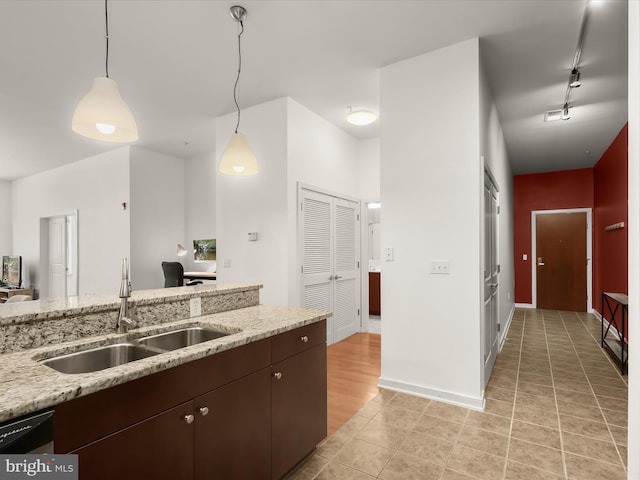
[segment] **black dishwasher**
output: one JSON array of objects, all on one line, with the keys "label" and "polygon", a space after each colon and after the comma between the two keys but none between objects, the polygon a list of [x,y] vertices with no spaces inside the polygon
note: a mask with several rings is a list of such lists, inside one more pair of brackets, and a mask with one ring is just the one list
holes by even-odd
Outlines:
[{"label": "black dishwasher", "polygon": [[54,453],[53,446],[53,410],[46,410],[33,413],[16,418],[0,424],[0,454],[31,454]]}]

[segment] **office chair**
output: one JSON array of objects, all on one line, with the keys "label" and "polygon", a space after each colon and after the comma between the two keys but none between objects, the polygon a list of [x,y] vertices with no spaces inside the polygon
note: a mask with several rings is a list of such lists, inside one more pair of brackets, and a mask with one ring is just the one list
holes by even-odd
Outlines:
[{"label": "office chair", "polygon": [[[164,285],[165,288],[183,286],[185,285],[184,280],[184,268],[180,262],[168,262],[162,261],[162,267],[163,271],[165,280]],[[186,283],[187,286],[190,286],[198,284],[202,284],[203,282],[198,280],[194,280]]]}]

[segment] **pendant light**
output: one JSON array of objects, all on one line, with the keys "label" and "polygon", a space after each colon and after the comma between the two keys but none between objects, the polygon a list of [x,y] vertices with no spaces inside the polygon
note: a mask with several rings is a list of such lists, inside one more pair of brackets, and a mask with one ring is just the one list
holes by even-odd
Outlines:
[{"label": "pendant light", "polygon": [[259,170],[257,160],[255,155],[248,144],[243,134],[238,132],[240,121],[240,109],[237,97],[237,89],[240,77],[242,61],[241,52],[241,36],[244,30],[243,22],[246,17],[247,13],[246,9],[241,6],[233,6],[230,10],[231,16],[240,24],[240,30],[238,34],[238,58],[239,56],[237,77],[234,86],[234,100],[237,110],[237,119],[235,131],[230,140],[221,157],[219,167],[219,171],[224,174],[233,175],[250,175],[257,174]]},{"label": "pendant light", "polygon": [[105,77],[95,77],[90,91],[81,99],[75,110],[72,121],[72,131],[89,138],[118,143],[125,143],[134,141],[138,139],[138,133],[136,123],[130,110],[120,94],[118,84],[109,77],[108,63],[109,57],[108,0],[105,0],[105,32],[106,44]]}]

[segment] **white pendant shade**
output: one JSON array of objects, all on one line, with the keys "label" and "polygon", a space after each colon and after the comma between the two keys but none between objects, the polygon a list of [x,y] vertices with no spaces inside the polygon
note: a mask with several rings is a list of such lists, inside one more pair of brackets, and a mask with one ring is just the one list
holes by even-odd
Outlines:
[{"label": "white pendant shade", "polygon": [[243,134],[234,132],[228,145],[225,149],[220,160],[219,172],[230,175],[253,175],[259,172],[257,160],[255,155],[248,144]]},{"label": "white pendant shade", "polygon": [[72,119],[72,128],[74,132],[89,138],[118,143],[132,142],[138,139],[138,133],[136,123],[130,109],[121,97],[117,83],[108,77],[96,77],[93,81],[92,89],[79,101]]}]

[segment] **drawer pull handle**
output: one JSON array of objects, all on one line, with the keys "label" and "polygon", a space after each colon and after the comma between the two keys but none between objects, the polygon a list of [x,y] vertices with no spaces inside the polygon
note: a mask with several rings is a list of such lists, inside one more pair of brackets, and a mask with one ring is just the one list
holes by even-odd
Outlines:
[{"label": "drawer pull handle", "polygon": [[302,342],[307,343],[309,339],[310,338],[306,335],[302,336],[301,335],[300,339]]},{"label": "drawer pull handle", "polygon": [[184,421],[188,424],[189,424],[193,423],[194,419],[194,415],[190,414],[188,414],[184,416]]},{"label": "drawer pull handle", "polygon": [[280,372],[275,372],[273,375],[273,376],[276,380],[280,380],[282,377],[282,373]]},{"label": "drawer pull handle", "polygon": [[204,416],[208,415],[209,411],[209,408],[205,406],[199,408],[199,413],[203,416]]}]

